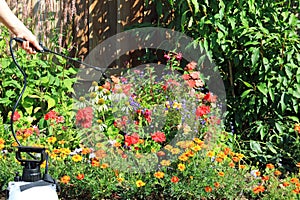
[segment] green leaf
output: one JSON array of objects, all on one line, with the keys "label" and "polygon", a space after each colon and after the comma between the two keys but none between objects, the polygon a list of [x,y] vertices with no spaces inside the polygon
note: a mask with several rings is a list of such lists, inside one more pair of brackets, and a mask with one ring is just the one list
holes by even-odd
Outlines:
[{"label": "green leaf", "polygon": [[191,0],[193,4],[195,13],[196,15],[199,11],[199,5],[198,0]]},{"label": "green leaf", "polygon": [[267,83],[259,83],[257,86],[258,90],[263,94],[266,96],[268,91],[266,84]]},{"label": "green leaf", "polygon": [[279,103],[281,107],[281,111],[284,112],[285,111],[287,106],[286,107],[285,98],[285,92],[283,92],[281,96],[280,102]]},{"label": "green leaf", "polygon": [[242,99],[246,97],[252,90],[253,92],[253,89],[249,89],[245,91],[241,94],[241,97]]},{"label": "green leaf", "polygon": [[253,48],[251,58],[252,66],[256,66],[255,65],[257,62],[260,56],[259,53],[260,53],[260,49],[258,48]]},{"label": "green leaf", "polygon": [[48,111],[51,107],[52,109],[56,104],[55,98],[54,100],[52,97],[51,97],[47,95],[45,95],[44,98],[46,99],[48,106]]},{"label": "green leaf", "polygon": [[250,140],[250,146],[251,150],[257,153],[262,153],[261,146],[259,142],[252,140]]},{"label": "green leaf", "polygon": [[270,142],[267,142],[266,144],[268,148],[272,153],[277,154],[277,152],[273,146],[274,145]]}]

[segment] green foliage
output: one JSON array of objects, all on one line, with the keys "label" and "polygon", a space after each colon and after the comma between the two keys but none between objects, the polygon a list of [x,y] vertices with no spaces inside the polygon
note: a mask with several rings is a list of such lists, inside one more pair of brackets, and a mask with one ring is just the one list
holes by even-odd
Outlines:
[{"label": "green foliage", "polygon": [[[67,67],[67,60],[51,55],[38,54],[34,55],[27,55],[25,51],[14,46],[13,48],[18,62],[21,67],[25,72],[27,76],[27,87],[23,95],[18,108],[24,115],[31,116],[33,119],[38,121],[49,109],[56,107],[60,107],[67,111],[72,109],[72,99],[70,95],[73,91],[73,85],[77,79],[73,78],[77,71],[74,67]],[[1,27],[3,31],[1,33],[0,49],[2,53],[0,59],[1,66],[0,85],[0,109],[5,122],[8,117],[8,115],[16,101],[24,85],[23,77],[16,66],[13,62],[11,56],[7,51],[9,47],[8,42],[10,38],[9,38],[7,30],[3,27]]]},{"label": "green foliage", "polygon": [[264,163],[268,161],[280,162],[289,169],[300,155],[300,147],[299,134],[294,131],[294,125],[299,121],[300,57],[300,42],[299,31],[300,23],[297,17],[299,10],[299,2],[291,1],[279,1],[261,0],[257,1],[247,0],[240,1],[234,0],[204,1],[184,0],[173,1],[156,0],[152,1],[157,5],[157,11],[160,17],[159,25],[174,28],[181,31],[194,38],[195,42],[200,44],[214,60],[222,74],[226,86],[228,107],[227,120],[234,123],[235,136],[241,148],[246,150],[247,154],[256,160]]}]

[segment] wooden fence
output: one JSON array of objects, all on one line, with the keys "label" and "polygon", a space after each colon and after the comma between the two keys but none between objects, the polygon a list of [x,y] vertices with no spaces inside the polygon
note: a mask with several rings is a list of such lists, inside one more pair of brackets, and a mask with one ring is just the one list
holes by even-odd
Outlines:
[{"label": "wooden fence", "polygon": [[[40,40],[47,44],[50,38],[57,38],[60,45],[71,50],[71,55],[84,58],[94,47],[109,37],[114,35],[137,23],[155,21],[156,15],[153,5],[145,6],[144,0],[7,0],[8,5],[10,6],[19,18],[33,30]],[[70,47],[65,46],[68,44],[74,45]],[[25,21],[25,19],[32,19],[29,21]]]}]

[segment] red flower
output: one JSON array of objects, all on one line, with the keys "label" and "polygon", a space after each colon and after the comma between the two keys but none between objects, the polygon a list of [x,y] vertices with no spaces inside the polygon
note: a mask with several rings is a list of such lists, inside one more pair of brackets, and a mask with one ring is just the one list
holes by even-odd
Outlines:
[{"label": "red flower", "polygon": [[143,114],[148,123],[152,122],[151,121],[151,116],[152,112],[150,110],[146,109]]},{"label": "red flower", "polygon": [[210,113],[210,107],[209,106],[201,105],[203,106],[199,106],[196,110],[196,115],[197,117],[201,117],[206,114]]},{"label": "red flower", "polygon": [[19,120],[20,119],[20,115],[16,110],[13,115],[13,120],[14,122]]},{"label": "red flower", "polygon": [[78,125],[84,128],[90,128],[92,125],[93,113],[93,109],[90,107],[85,107],[87,108],[79,109],[76,115],[76,125]]},{"label": "red flower", "polygon": [[125,144],[128,146],[135,144],[137,144],[139,141],[139,135],[136,133],[131,134],[133,135],[126,135],[125,138]]},{"label": "red flower", "polygon": [[159,131],[156,132],[151,135],[152,139],[156,142],[162,143],[162,142],[166,141],[166,138],[164,133]]},{"label": "red flower", "polygon": [[49,111],[46,115],[45,113],[44,119],[47,120],[52,119],[56,119],[57,117],[57,113],[53,110]]},{"label": "red flower", "polygon": [[189,80],[191,78],[189,74],[185,74],[181,76],[183,77],[182,78],[185,80]]},{"label": "red flower", "polygon": [[206,94],[203,99],[207,101],[212,103],[216,102],[217,98],[217,96],[212,94],[211,92],[210,92]]},{"label": "red flower", "polygon": [[177,54],[175,58],[176,58],[176,60],[180,61],[182,58],[182,53],[181,52]]},{"label": "red flower", "polygon": [[171,182],[175,183],[179,182],[179,178],[177,176],[173,176],[171,179]]},{"label": "red flower", "polygon": [[84,174],[79,174],[75,177],[79,180],[83,180],[84,178]]}]

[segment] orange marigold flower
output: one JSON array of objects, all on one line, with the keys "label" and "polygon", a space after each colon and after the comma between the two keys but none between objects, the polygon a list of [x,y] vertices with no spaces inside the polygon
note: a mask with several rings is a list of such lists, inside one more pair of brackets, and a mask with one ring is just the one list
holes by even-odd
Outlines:
[{"label": "orange marigold flower", "polygon": [[61,152],[60,149],[53,149],[53,153],[58,154]]},{"label": "orange marigold flower", "polygon": [[101,168],[104,169],[108,168],[110,166],[106,163],[102,163],[104,164],[101,164]]},{"label": "orange marigold flower", "polygon": [[82,174],[78,174],[76,177],[76,179],[81,180],[85,179],[84,178],[84,174],[80,173]]},{"label": "orange marigold flower", "polygon": [[294,130],[300,134],[300,123],[296,124],[295,125]]},{"label": "orange marigold flower", "polygon": [[300,169],[300,163],[299,161],[296,165],[296,167],[299,167]]},{"label": "orange marigold flower", "polygon": [[235,166],[234,162],[230,162],[228,165],[230,166],[228,167],[234,168]]},{"label": "orange marigold flower", "polygon": [[0,138],[0,144],[4,144],[5,142],[6,141],[2,138]]},{"label": "orange marigold flower", "polygon": [[94,167],[99,167],[100,165],[100,164],[99,160],[95,159],[94,158],[91,162],[91,165]]},{"label": "orange marigold flower", "polygon": [[232,160],[235,162],[239,162],[240,160],[240,158],[235,156],[231,158],[233,159]]},{"label": "orange marigold flower", "polygon": [[221,171],[219,172],[218,173],[219,176],[224,176],[225,174],[225,173]]},{"label": "orange marigold flower", "polygon": [[257,185],[254,189],[253,187],[253,192],[256,194],[260,193],[265,191],[265,187],[261,185],[258,186]]},{"label": "orange marigold flower", "polygon": [[184,171],[185,169],[185,165],[181,163],[179,165],[178,163],[178,168],[180,171]]},{"label": "orange marigold flower", "polygon": [[300,187],[298,187],[294,189],[293,192],[293,193],[298,194],[300,193]]},{"label": "orange marigold flower", "polygon": [[190,150],[184,153],[184,155],[186,155],[188,157],[193,157],[194,156],[194,152]]},{"label": "orange marigold flower", "polygon": [[269,180],[269,176],[263,176],[261,177],[262,181],[268,181]]},{"label": "orange marigold flower", "polygon": [[69,183],[71,179],[70,180],[70,176],[64,175],[65,176],[61,177],[60,181],[62,182],[60,183],[67,184]]},{"label": "orange marigold flower", "polygon": [[220,163],[223,162],[223,159],[219,157],[218,156],[215,160],[215,161]]},{"label": "orange marigold flower", "polygon": [[89,148],[83,148],[81,154],[84,155],[91,153],[91,149]]},{"label": "orange marigold flower", "polygon": [[297,178],[291,178],[290,181],[291,183],[295,183],[294,184],[299,182],[299,179]]},{"label": "orange marigold flower", "polygon": [[274,173],[275,176],[280,176],[282,174],[281,171],[277,170],[275,170]]},{"label": "orange marigold flower", "polygon": [[212,188],[209,186],[207,186],[204,188],[207,193],[208,193],[212,192]]},{"label": "orange marigold flower", "polygon": [[246,167],[246,165],[239,165],[239,169],[245,169]]},{"label": "orange marigold flower", "polygon": [[237,157],[240,159],[243,159],[244,158],[244,154],[239,153],[238,155],[237,153]]},{"label": "orange marigold flower", "polygon": [[220,187],[220,183],[219,182],[215,182],[214,185],[216,188]]},{"label": "orange marigold flower", "polygon": [[154,173],[154,177],[158,178],[159,179],[163,178],[164,176],[164,172],[159,171]]},{"label": "orange marigold flower", "polygon": [[139,187],[145,186],[146,183],[141,180],[137,180],[136,182],[136,186]]},{"label": "orange marigold flower", "polygon": [[229,155],[232,151],[230,148],[226,147],[225,149],[224,147],[224,153],[225,155]]},{"label": "orange marigold flower", "polygon": [[175,183],[179,182],[179,178],[177,176],[173,176],[171,179],[171,182]]},{"label": "orange marigold flower", "polygon": [[276,167],[272,164],[270,163],[266,165],[266,168],[270,169],[274,169]]},{"label": "orange marigold flower", "polygon": [[289,186],[291,184],[288,182],[283,182],[282,186],[283,185],[285,187]]},{"label": "orange marigold flower", "polygon": [[157,154],[157,156],[162,157],[166,155],[164,151],[159,151],[155,154]]}]

